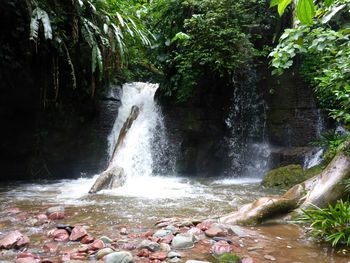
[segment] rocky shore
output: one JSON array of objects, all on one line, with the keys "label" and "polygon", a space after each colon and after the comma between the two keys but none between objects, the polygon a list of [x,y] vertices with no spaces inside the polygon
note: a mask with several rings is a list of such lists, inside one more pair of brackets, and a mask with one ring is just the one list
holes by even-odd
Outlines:
[{"label": "rocky shore", "polygon": [[0,262],[33,263],[83,262],[84,261],[113,263],[150,262],[154,263],[167,262],[171,263],[184,262],[189,263],[212,262],[240,262],[245,263],[275,261],[273,254],[274,249],[269,249],[266,245],[267,238],[260,234],[253,228],[246,228],[229,225],[219,224],[211,220],[206,220],[170,218],[163,219],[155,223],[154,227],[119,225],[112,228],[108,227],[108,232],[104,232],[105,227],[98,224],[92,226],[78,223],[70,224],[79,213],[79,209],[60,206],[55,207],[45,208],[41,211],[27,211],[17,208],[8,208],[1,212],[0,227]]}]

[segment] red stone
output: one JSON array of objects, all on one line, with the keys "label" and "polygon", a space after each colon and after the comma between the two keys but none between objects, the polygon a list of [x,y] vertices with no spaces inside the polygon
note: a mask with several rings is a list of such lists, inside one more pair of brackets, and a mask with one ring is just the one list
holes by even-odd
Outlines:
[{"label": "red stone", "polygon": [[120,248],[124,250],[131,250],[129,251],[136,249],[136,248],[135,244],[131,243],[125,243],[121,245],[120,244]]},{"label": "red stone", "polygon": [[15,262],[16,263],[38,263],[39,261],[31,257],[25,257],[23,258],[17,258]]},{"label": "red stone", "polygon": [[16,230],[11,232],[2,239],[0,241],[0,249],[2,248],[7,249],[20,247],[28,244],[29,242],[29,238],[18,231]]},{"label": "red stone", "polygon": [[70,259],[73,260],[85,260],[87,258],[87,254],[79,252],[75,253],[73,253],[70,255]]},{"label": "red stone", "polygon": [[195,236],[197,236],[203,233],[204,232],[200,229],[196,227],[193,227],[186,232],[189,233]]},{"label": "red stone", "polygon": [[91,244],[88,246],[89,250],[98,250],[104,248],[105,246],[104,242],[101,240],[97,240],[95,241]]},{"label": "red stone", "polygon": [[203,221],[203,222],[196,225],[196,227],[202,230],[203,231],[207,230],[212,226],[213,222],[209,220],[205,220],[207,221]]},{"label": "red stone", "polygon": [[40,263],[61,263],[62,261],[60,258],[56,257],[52,258],[46,258],[40,261]]},{"label": "red stone", "polygon": [[39,256],[35,254],[33,254],[29,252],[22,252],[17,255],[17,259],[22,258],[27,258],[27,257],[36,259],[40,259],[40,256]]},{"label": "red stone", "polygon": [[141,237],[146,238],[147,238],[151,236],[153,236],[154,232],[153,230],[148,230],[148,231],[141,234]]},{"label": "red stone", "polygon": [[162,251],[160,252],[153,253],[150,255],[150,259],[154,260],[158,260],[162,261],[166,259],[167,257],[167,253]]},{"label": "red stone", "polygon": [[142,257],[149,257],[150,255],[150,251],[147,249],[141,249],[137,254],[137,256]]},{"label": "red stone", "polygon": [[16,216],[16,220],[19,221],[24,221],[28,218],[28,214],[24,212],[22,213],[21,213]]},{"label": "red stone", "polygon": [[46,214],[38,214],[37,217],[39,220],[44,221],[48,220],[48,218]]},{"label": "red stone", "polygon": [[50,237],[52,237],[55,241],[64,242],[68,241],[69,239],[69,235],[67,231],[63,229],[56,229],[53,231],[51,231],[48,233]]},{"label": "red stone", "polygon": [[61,212],[55,212],[49,215],[48,218],[48,219],[53,220],[60,220],[65,218],[65,213],[60,211]]},{"label": "red stone", "polygon": [[150,241],[158,243],[161,239],[161,238],[153,236],[147,238],[150,240]]},{"label": "red stone", "polygon": [[71,259],[70,256],[70,254],[69,253],[65,253],[62,257],[62,259],[61,257],[62,261],[67,261]]},{"label": "red stone", "polygon": [[170,235],[167,235],[161,239],[162,244],[163,243],[170,244],[172,241],[174,236],[172,234],[168,234]]},{"label": "red stone", "polygon": [[16,214],[20,212],[21,212],[19,208],[15,207],[13,208],[9,208],[5,210],[5,213]]},{"label": "red stone", "polygon": [[82,226],[75,226],[72,231],[69,238],[72,241],[77,241],[81,239],[85,236],[87,235],[87,233],[86,229]]},{"label": "red stone", "polygon": [[241,262],[242,263],[254,263],[253,259],[250,257],[246,257],[242,259]]},{"label": "red stone", "polygon": [[43,246],[43,250],[48,253],[56,253],[58,250],[58,244],[56,243],[47,243]]},{"label": "red stone", "polygon": [[208,237],[212,237],[225,236],[225,233],[221,228],[217,227],[211,227],[205,231],[205,233]]},{"label": "red stone", "polygon": [[211,251],[212,253],[217,255],[221,255],[225,253],[230,253],[232,250],[232,246],[225,241],[221,240],[217,242],[211,247]]},{"label": "red stone", "polygon": [[89,235],[87,235],[83,237],[80,242],[83,244],[88,244],[92,243],[95,239],[95,238]]}]

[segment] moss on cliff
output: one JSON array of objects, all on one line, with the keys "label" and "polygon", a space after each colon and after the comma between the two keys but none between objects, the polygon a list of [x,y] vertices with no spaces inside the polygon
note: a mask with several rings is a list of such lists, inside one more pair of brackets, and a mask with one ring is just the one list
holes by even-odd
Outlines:
[{"label": "moss on cliff", "polygon": [[301,165],[292,164],[287,166],[280,167],[272,170],[267,173],[262,182],[262,185],[266,187],[280,188],[284,189],[289,188],[310,178],[318,174],[322,171],[322,166],[319,165],[306,170],[303,169]]}]

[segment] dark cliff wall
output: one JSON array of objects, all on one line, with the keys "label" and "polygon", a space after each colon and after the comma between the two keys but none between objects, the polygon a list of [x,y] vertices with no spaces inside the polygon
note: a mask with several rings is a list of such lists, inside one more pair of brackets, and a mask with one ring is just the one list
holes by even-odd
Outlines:
[{"label": "dark cliff wall", "polygon": [[225,138],[229,134],[225,124],[225,108],[229,100],[230,92],[222,83],[215,83],[207,79],[207,82],[195,90],[192,98],[186,102],[182,103],[178,103],[175,98],[163,97],[160,90],[156,93],[156,98],[162,109],[172,151],[175,152],[176,163],[175,171],[181,174],[202,174],[214,176],[229,164],[228,149]]},{"label": "dark cliff wall", "polygon": [[[52,68],[52,50],[49,43],[37,46],[29,40],[30,11],[26,1],[18,0],[9,1],[0,0],[1,11],[0,22],[0,115],[1,119],[0,140],[0,180],[5,180],[39,178],[55,178],[79,176],[81,172],[94,173],[103,168],[106,161],[107,137],[114,121],[119,102],[114,98],[108,98],[104,93],[104,88],[98,86],[94,98],[86,91],[90,86],[88,75],[84,67],[91,67],[86,61],[86,56],[90,56],[90,52],[78,52],[75,61],[77,78],[77,87],[74,91],[71,86],[71,73],[67,68],[67,63],[63,60],[59,73],[59,80],[60,84],[57,98],[53,99],[54,90]],[[78,50],[85,47],[77,46]]]},{"label": "dark cliff wall", "polygon": [[[229,152],[247,153],[249,145],[256,143],[269,143],[271,152],[269,164],[270,168],[293,163],[303,164],[305,155],[315,149],[309,143],[316,139],[327,125],[325,116],[319,108],[314,98],[312,89],[305,84],[298,75],[296,70],[292,70],[279,77],[272,77],[268,67],[260,67],[256,73],[255,82],[247,82],[246,85],[257,85],[256,89],[250,89],[240,82],[238,88],[260,92],[265,101],[264,107],[258,106],[259,111],[253,110],[258,105],[249,105],[243,107],[244,111],[239,113],[236,118],[242,117],[242,121],[235,119],[234,123],[236,131],[245,133],[233,135],[227,124],[227,115],[239,105],[230,105],[236,102],[234,98],[238,94],[233,87],[218,83],[207,83],[197,88],[192,99],[185,103],[178,103],[173,99],[160,99],[171,144],[175,146],[177,172],[185,174],[203,174],[216,176],[228,171],[238,175],[232,169],[232,158],[238,158]],[[239,140],[248,140],[240,145],[244,148],[237,151],[228,145],[231,136],[241,136]],[[259,135],[255,139],[250,127],[254,127],[254,124],[247,126],[244,122],[249,120],[262,122],[254,128],[265,130],[254,132]],[[242,171],[252,157],[247,156],[242,160],[237,160]],[[245,94],[246,103],[252,103],[250,98],[257,94]],[[258,118],[246,118],[253,114],[259,114]],[[244,101],[239,103],[244,105]],[[265,112],[261,108],[266,108]]]}]

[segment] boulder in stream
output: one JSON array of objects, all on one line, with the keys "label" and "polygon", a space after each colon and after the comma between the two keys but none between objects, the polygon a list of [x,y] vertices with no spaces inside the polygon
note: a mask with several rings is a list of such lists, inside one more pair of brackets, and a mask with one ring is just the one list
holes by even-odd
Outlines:
[{"label": "boulder in stream", "polygon": [[116,188],[121,186],[125,183],[126,179],[126,176],[124,172],[124,169],[118,166],[112,166],[102,173],[101,174],[97,179],[94,184],[89,191],[89,193],[96,193],[104,189],[111,189]]}]

